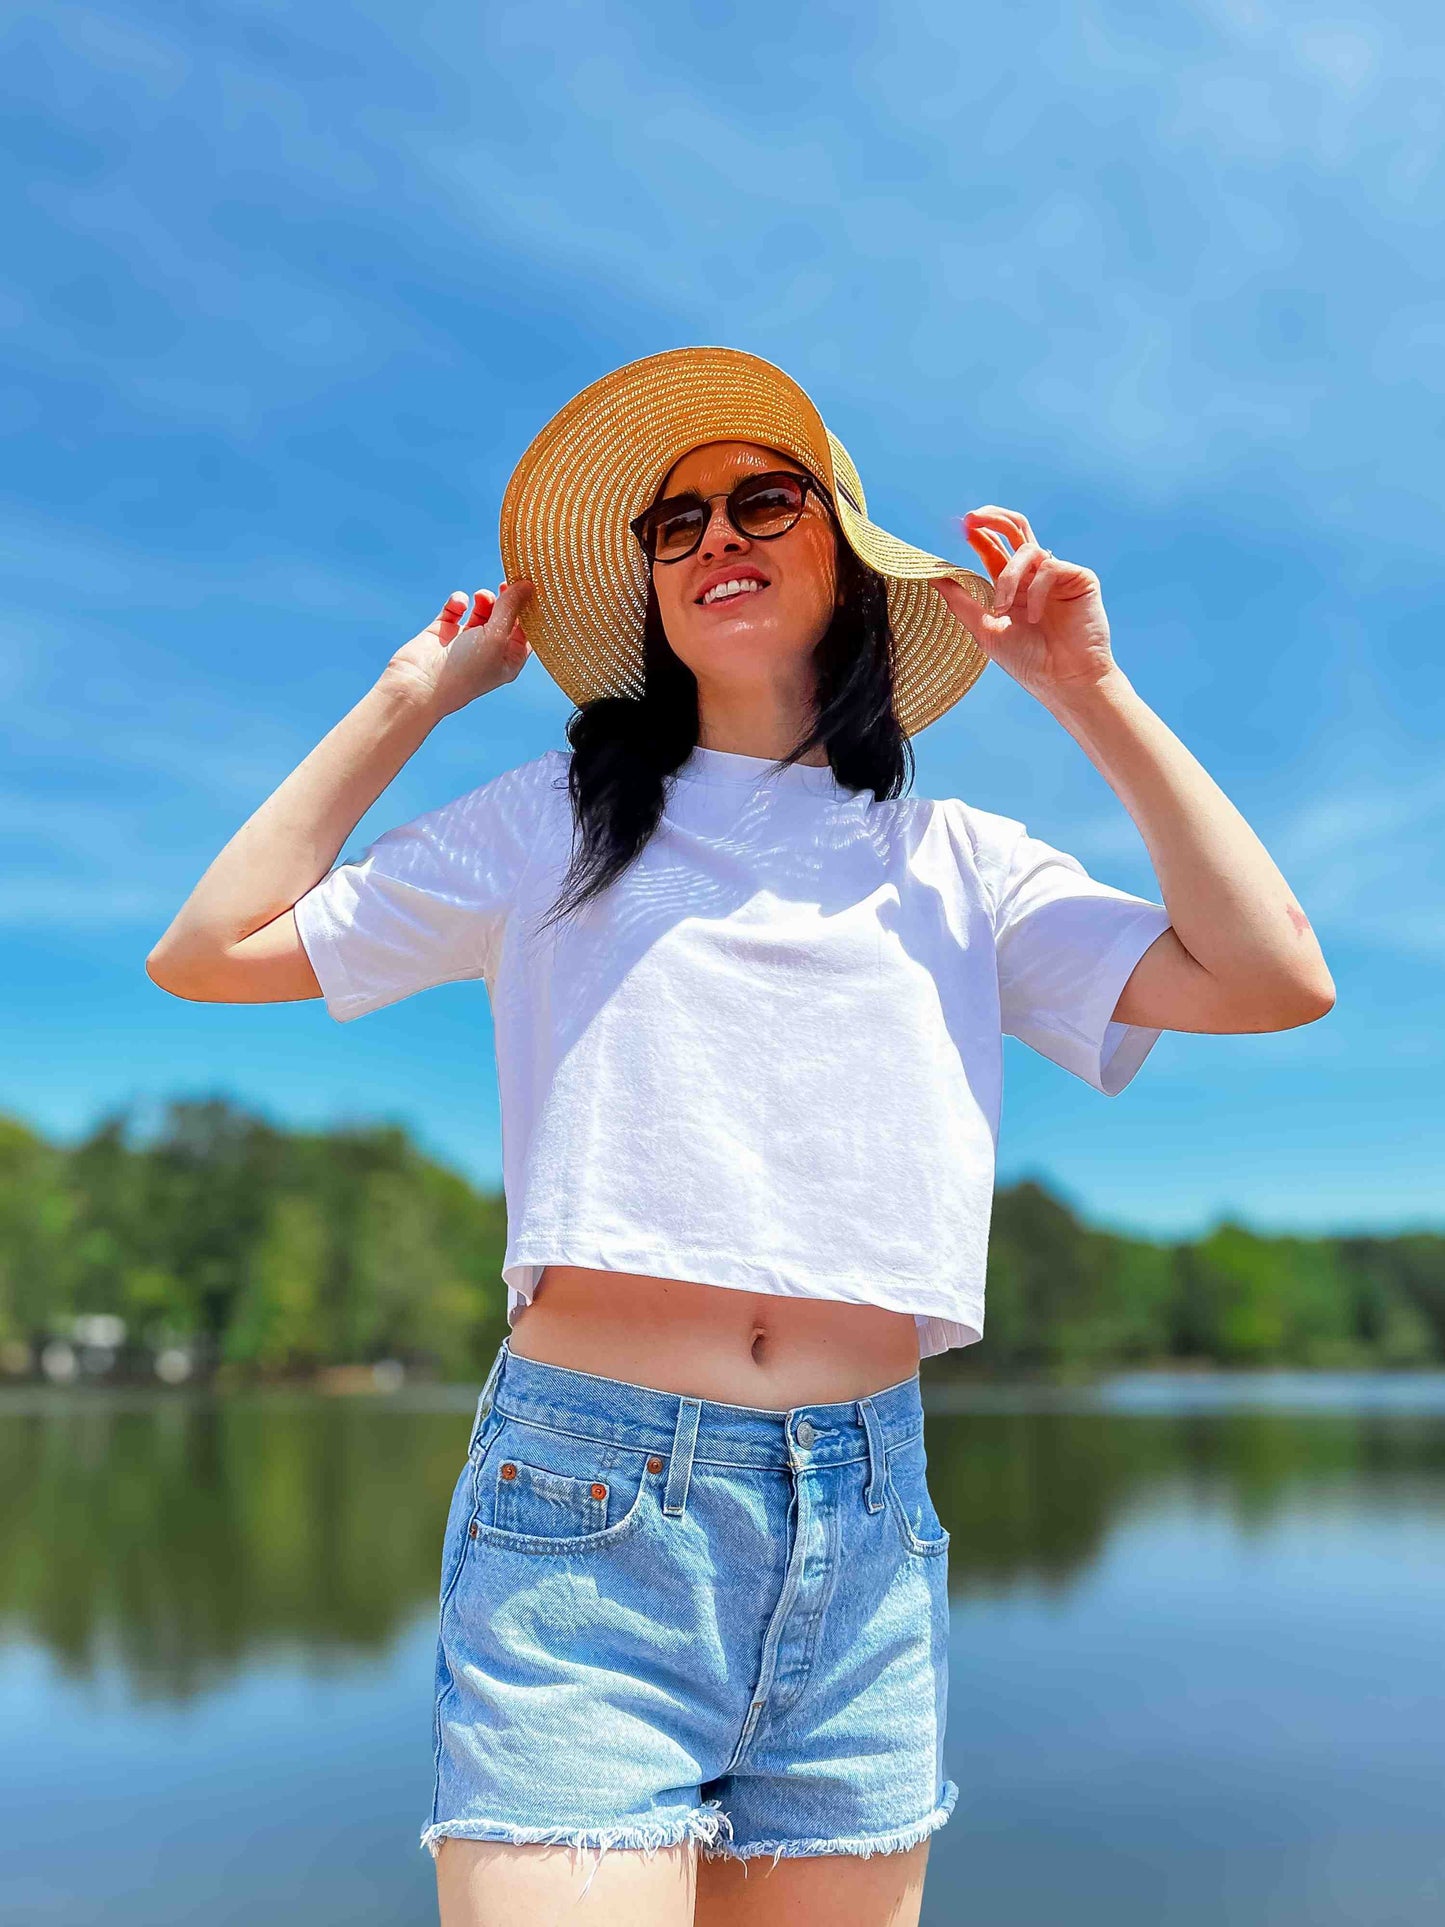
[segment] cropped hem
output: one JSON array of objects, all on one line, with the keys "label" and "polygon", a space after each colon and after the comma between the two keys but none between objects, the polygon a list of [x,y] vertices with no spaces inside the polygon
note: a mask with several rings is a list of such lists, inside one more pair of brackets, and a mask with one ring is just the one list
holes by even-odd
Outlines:
[{"label": "cropped hem", "polygon": [[612,1849],[641,1851],[647,1856],[689,1840],[710,1843],[723,1833],[731,1833],[731,1822],[719,1801],[707,1801],[678,1820],[658,1823],[635,1822],[595,1828],[562,1825],[549,1828],[520,1826],[502,1822],[458,1820],[432,1823],[421,1832],[420,1845],[436,1859],[443,1839],[452,1838],[512,1845],[562,1845],[578,1850],[596,1850],[600,1854]]},{"label": "cropped hem", "polygon": [[[800,1288],[799,1274],[776,1265],[741,1260],[734,1255],[679,1248],[652,1250],[642,1246],[610,1245],[603,1241],[574,1245],[535,1234],[520,1240],[506,1253],[501,1275],[508,1289],[509,1325],[515,1310],[530,1302],[544,1266],[557,1264],[667,1278],[787,1298],[858,1304],[914,1315],[919,1330],[920,1356],[980,1341],[983,1328],[983,1304],[900,1283],[889,1273],[829,1274],[820,1290],[810,1282]],[[886,1279],[895,1294],[894,1302],[884,1302],[876,1295],[879,1278]]]},{"label": "cropped hem", "polygon": [[774,1842],[749,1842],[741,1846],[703,1846],[702,1853],[709,1859],[736,1859],[745,1861],[771,1854],[775,1866],[780,1858],[848,1855],[862,1857],[909,1850],[942,1826],[952,1814],[958,1794],[957,1784],[946,1779],[938,1805],[924,1819],[912,1826],[879,1835],[859,1835]]}]

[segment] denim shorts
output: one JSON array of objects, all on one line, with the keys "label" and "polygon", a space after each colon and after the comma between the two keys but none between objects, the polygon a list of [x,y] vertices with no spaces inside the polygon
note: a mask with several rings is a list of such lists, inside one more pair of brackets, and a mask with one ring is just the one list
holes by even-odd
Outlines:
[{"label": "denim shorts", "polygon": [[434,1805],[421,1842],[435,1855],[443,1837],[590,1848],[655,1850],[693,1840],[710,1857],[864,1855],[913,1847],[949,1818],[958,1790],[943,1774],[948,1642],[947,1536],[928,1491],[919,1373],[863,1398],[773,1410],[700,1399],[516,1356],[504,1339],[483,1389],[445,1532],[436,1672]]}]

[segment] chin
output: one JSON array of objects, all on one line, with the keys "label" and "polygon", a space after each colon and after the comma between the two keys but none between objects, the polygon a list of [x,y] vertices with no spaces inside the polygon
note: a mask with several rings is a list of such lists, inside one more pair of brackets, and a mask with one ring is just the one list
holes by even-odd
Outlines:
[{"label": "chin", "polygon": [[700,683],[757,685],[775,679],[782,653],[770,637],[732,636],[722,648],[715,645],[691,654],[686,663]]},{"label": "chin", "polygon": [[771,665],[775,667],[780,658],[795,658],[801,663],[811,658],[817,642],[811,642],[799,650],[794,639],[796,632],[789,636],[776,621],[750,621],[743,615],[722,624],[710,625],[707,636],[690,636],[685,650],[676,651],[697,676],[706,677],[737,671],[748,664],[760,671]]}]

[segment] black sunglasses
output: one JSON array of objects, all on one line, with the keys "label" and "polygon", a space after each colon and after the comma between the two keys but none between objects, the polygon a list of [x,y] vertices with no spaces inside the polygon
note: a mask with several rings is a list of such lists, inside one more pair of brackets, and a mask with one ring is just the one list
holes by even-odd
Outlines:
[{"label": "black sunglasses", "polygon": [[748,476],[724,494],[706,497],[690,491],[656,502],[628,524],[651,562],[676,563],[696,552],[711,521],[711,501],[724,499],[727,517],[734,530],[750,540],[772,540],[791,530],[802,516],[810,490],[826,505],[827,493],[811,476],[790,471],[775,471]]}]

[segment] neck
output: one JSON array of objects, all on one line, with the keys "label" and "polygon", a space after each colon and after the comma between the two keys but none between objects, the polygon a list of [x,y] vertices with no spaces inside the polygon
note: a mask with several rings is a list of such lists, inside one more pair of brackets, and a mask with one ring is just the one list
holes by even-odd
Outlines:
[{"label": "neck", "polygon": [[[698,745],[703,748],[775,761],[789,754],[796,743],[812,728],[812,717],[804,713],[802,707],[767,704],[739,695],[721,694],[704,699],[700,691]],[[811,766],[827,766],[827,750],[821,743],[808,750],[800,761]]]}]

